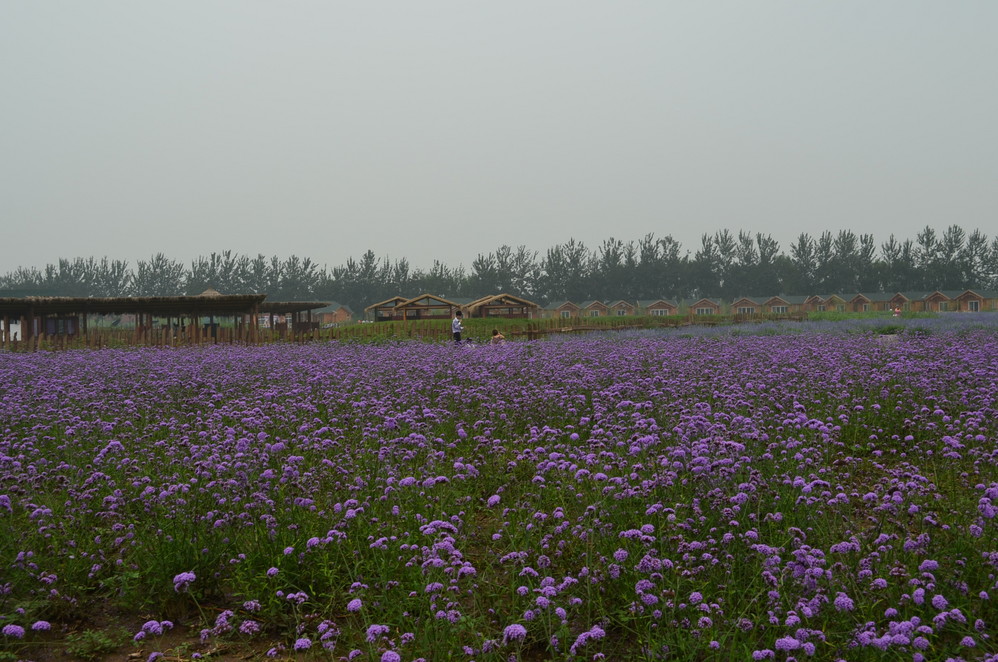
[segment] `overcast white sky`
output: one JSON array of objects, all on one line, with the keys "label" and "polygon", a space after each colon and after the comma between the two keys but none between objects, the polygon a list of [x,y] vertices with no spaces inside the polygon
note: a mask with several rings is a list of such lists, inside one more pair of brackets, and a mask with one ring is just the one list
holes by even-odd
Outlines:
[{"label": "overcast white sky", "polygon": [[136,261],[160,251],[185,263],[214,251],[309,257],[332,268],[367,251],[427,268],[436,259],[455,267],[507,243],[541,251],[574,237],[594,249],[605,239],[671,235],[694,253],[703,234],[726,228],[773,235],[785,253],[798,234],[844,230],[913,239],[925,225],[998,233],[998,3],[991,0],[696,1],[348,2],[66,0],[0,2],[0,272],[74,257],[105,256]]}]

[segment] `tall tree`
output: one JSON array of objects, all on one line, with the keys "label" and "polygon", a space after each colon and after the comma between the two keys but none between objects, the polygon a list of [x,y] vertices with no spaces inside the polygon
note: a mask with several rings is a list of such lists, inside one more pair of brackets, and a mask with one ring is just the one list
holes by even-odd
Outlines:
[{"label": "tall tree", "polygon": [[48,264],[44,271],[43,289],[54,295],[72,297],[85,297],[91,295],[96,263],[92,257],[89,262],[82,258],[68,259],[60,258],[57,265]]},{"label": "tall tree", "polygon": [[737,263],[738,243],[733,235],[726,229],[715,233],[714,239],[719,262],[718,270],[720,277],[719,290],[718,294],[729,295],[731,291],[736,285],[733,276],[734,268]]},{"label": "tall tree", "polygon": [[831,263],[831,284],[834,291],[853,294],[859,291],[859,286],[855,266],[858,262],[858,239],[855,233],[849,230],[840,230],[833,242],[833,255]]},{"label": "tall tree", "polygon": [[244,283],[244,291],[251,294],[265,294],[269,295],[276,294],[280,289],[281,271],[280,259],[276,258],[269,259],[262,254],[258,254],[255,258],[249,259],[245,270]]},{"label": "tall tree", "polygon": [[473,287],[480,292],[498,292],[500,289],[500,283],[501,279],[496,257],[494,253],[490,253],[487,255],[479,254],[472,262],[472,269],[470,277]]},{"label": "tall tree", "polygon": [[989,281],[988,262],[988,238],[976,228],[967,238],[958,260],[962,271],[962,281],[961,288],[986,288]]},{"label": "tall tree", "polygon": [[537,251],[531,251],[524,245],[519,245],[514,251],[508,251],[509,247],[504,246],[497,250],[497,266],[505,280],[499,290],[524,297],[532,297],[536,295],[538,283],[540,276],[540,267],[537,261]]},{"label": "tall tree", "polygon": [[940,289],[936,283],[939,276],[940,259],[939,254],[940,249],[938,240],[934,229],[927,225],[916,237],[917,248],[915,253],[916,265],[920,278],[919,287],[929,289]]},{"label": "tall tree", "polygon": [[867,233],[859,235],[859,244],[853,267],[856,273],[856,283],[858,291],[871,292],[878,291],[880,287],[879,274],[876,265],[876,247],[875,240],[872,234]]},{"label": "tall tree", "polygon": [[758,269],[759,257],[756,244],[751,234],[740,230],[735,247],[735,258],[726,275],[723,291],[726,298],[744,295],[753,295],[764,294],[759,288],[758,277]]},{"label": "tall tree", "polygon": [[694,257],[692,272],[693,285],[690,291],[690,298],[711,297],[716,297],[720,295],[724,277],[724,266],[715,238],[704,233],[701,237],[701,245]]},{"label": "tall tree", "polygon": [[902,264],[902,245],[892,233],[888,240],[881,244],[881,258],[879,279],[883,290],[891,292],[903,292],[909,289],[903,272],[911,266]]},{"label": "tall tree", "polygon": [[786,286],[796,294],[810,292],[815,285],[817,270],[817,261],[815,241],[807,233],[801,233],[795,242],[790,245],[790,260],[794,268],[790,273],[791,283]]},{"label": "tall tree", "polygon": [[547,301],[568,300],[579,302],[587,300],[592,296],[589,289],[591,255],[583,243],[573,239],[566,243],[550,248],[541,264],[542,271],[543,295]]},{"label": "tall tree", "polygon": [[992,241],[985,260],[985,264],[982,270],[982,277],[984,281],[981,285],[985,288],[998,289],[998,237],[995,237]]},{"label": "tall tree", "polygon": [[779,242],[770,236],[757,233],[756,238],[758,253],[758,273],[756,279],[757,292],[764,293],[787,294],[781,287],[781,280],[777,265],[777,259],[780,254]]},{"label": "tall tree", "polygon": [[3,276],[0,280],[0,288],[22,292],[30,292],[39,294],[44,282],[44,276],[38,268],[34,267],[24,267],[20,266]]},{"label": "tall tree", "polygon": [[611,237],[603,242],[597,250],[593,266],[593,286],[589,295],[601,300],[618,299],[627,296],[627,288],[628,282],[625,264],[625,246],[624,241]]},{"label": "tall tree", "polygon": [[105,256],[99,262],[93,258],[88,258],[86,268],[90,273],[89,279],[90,283],[89,295],[97,297],[123,297],[128,295],[132,274],[127,261],[121,260],[112,260]]},{"label": "tall tree", "polygon": [[133,296],[177,296],[182,294],[185,273],[184,264],[166,257],[163,253],[157,253],[148,260],[138,260],[136,271],[131,282],[131,291]]},{"label": "tall tree", "polygon": [[428,272],[417,270],[413,279],[418,291],[444,297],[462,297],[467,290],[466,275],[463,267],[451,268],[438,260],[434,260],[432,267]]},{"label": "tall tree", "polygon": [[966,270],[963,260],[965,253],[966,232],[957,225],[950,225],[944,232],[938,243],[938,259],[936,277],[937,281],[936,289],[961,289],[967,285],[964,277]]},{"label": "tall tree", "polygon": [[195,295],[210,288],[225,294],[238,294],[248,292],[248,283],[253,282],[252,262],[245,256],[234,255],[229,249],[220,253],[213,252],[206,258],[202,256],[192,262],[186,278],[185,289],[188,295]]},{"label": "tall tree", "polygon": [[314,300],[315,293],[322,278],[318,265],[309,258],[300,258],[294,254],[281,263],[281,276],[280,288],[275,297],[286,301],[303,301]]},{"label": "tall tree", "polygon": [[819,237],[815,244],[815,281],[814,285],[818,290],[818,294],[831,294],[838,291],[836,281],[834,239],[830,232],[824,231]]}]

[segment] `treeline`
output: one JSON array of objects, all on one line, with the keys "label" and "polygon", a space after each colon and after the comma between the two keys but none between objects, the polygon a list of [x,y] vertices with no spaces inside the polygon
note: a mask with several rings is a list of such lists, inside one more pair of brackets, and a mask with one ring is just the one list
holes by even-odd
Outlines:
[{"label": "treeline", "polygon": [[573,239],[539,253],[521,245],[515,248],[505,245],[487,254],[479,254],[468,269],[435,262],[429,270],[411,268],[406,259],[380,258],[372,251],[330,269],[307,258],[250,257],[226,251],[203,256],[186,265],[159,253],[132,266],[127,261],[90,258],[61,259],[41,269],[21,267],[0,277],[0,296],[46,295],[87,297],[196,295],[211,287],[225,294],[264,293],[272,300],[332,300],[348,305],[355,311],[391,296],[426,292],[451,297],[474,297],[501,292],[517,294],[538,302],[666,298],[687,299],[706,296],[728,300],[741,296],[821,294],[998,288],[998,237],[991,240],[977,229],[969,234],[954,224],[940,234],[928,226],[913,239],[899,240],[893,236],[878,245],[872,235],[843,231],[813,236],[801,233],[785,253],[770,235],[724,231],[702,235],[700,247],[692,254],[671,237],[648,235],[634,242],[609,238],[593,249]]}]

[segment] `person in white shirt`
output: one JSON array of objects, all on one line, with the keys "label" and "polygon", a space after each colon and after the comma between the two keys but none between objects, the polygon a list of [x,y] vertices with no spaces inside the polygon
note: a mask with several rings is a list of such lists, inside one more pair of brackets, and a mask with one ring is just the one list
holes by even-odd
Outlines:
[{"label": "person in white shirt", "polygon": [[452,321],[452,333],[454,341],[458,345],[461,341],[461,334],[463,330],[462,320],[463,316],[462,311],[457,310]]}]

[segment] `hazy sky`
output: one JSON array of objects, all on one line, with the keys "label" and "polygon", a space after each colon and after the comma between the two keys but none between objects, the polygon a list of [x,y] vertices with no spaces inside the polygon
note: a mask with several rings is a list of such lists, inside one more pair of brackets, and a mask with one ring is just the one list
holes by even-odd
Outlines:
[{"label": "hazy sky", "polygon": [[371,248],[379,257],[408,258],[413,267],[429,267],[435,259],[456,267],[505,243],[541,251],[574,237],[594,249],[607,237],[672,236],[693,253],[702,235],[724,228],[771,234],[786,253],[797,234],[844,230],[913,239],[925,225],[998,232],[998,1],[982,0],[687,1],[341,1],[6,1],[0,7],[0,271],[93,255],[137,261],[159,251],[184,262],[213,251],[307,257],[333,268]]}]

